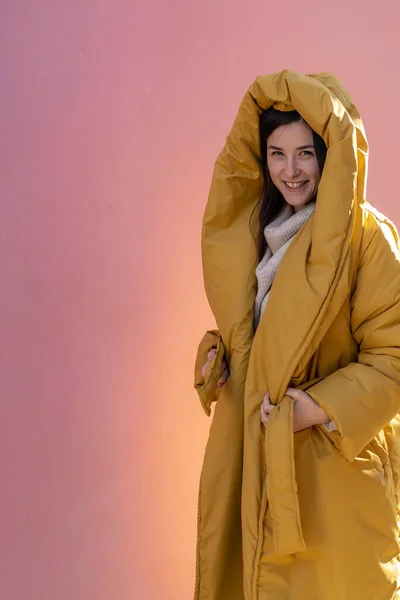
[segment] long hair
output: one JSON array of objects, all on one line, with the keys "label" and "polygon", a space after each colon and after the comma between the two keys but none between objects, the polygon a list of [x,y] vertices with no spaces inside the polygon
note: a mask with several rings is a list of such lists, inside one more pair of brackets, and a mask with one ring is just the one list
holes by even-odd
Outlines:
[{"label": "long hair", "polygon": [[[272,107],[262,113],[259,121],[260,143],[260,156],[264,182],[263,187],[262,195],[251,216],[250,221],[261,202],[257,235],[254,236],[257,244],[259,262],[263,258],[267,245],[264,234],[265,227],[275,219],[280,214],[284,207],[285,203],[284,197],[274,184],[270,175],[267,164],[267,141],[269,137],[277,127],[299,121],[303,120],[300,114],[296,111],[280,111]],[[327,149],[324,140],[312,129],[313,138],[317,160],[321,176],[325,161]]]}]

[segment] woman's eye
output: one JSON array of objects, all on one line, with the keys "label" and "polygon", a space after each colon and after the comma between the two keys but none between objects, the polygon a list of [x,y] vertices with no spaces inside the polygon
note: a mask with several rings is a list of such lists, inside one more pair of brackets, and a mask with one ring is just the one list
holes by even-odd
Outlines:
[{"label": "woman's eye", "polygon": [[313,156],[313,153],[311,151],[305,150],[300,154],[309,155]]},{"label": "woman's eye", "polygon": [[273,150],[272,155],[282,155],[282,152],[280,151],[274,151]]}]

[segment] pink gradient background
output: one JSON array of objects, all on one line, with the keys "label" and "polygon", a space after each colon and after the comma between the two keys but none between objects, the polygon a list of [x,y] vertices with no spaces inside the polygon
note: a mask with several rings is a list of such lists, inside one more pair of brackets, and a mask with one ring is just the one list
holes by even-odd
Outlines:
[{"label": "pink gradient background", "polygon": [[197,487],[209,423],[192,388],[194,353],[204,330],[215,325],[203,293],[200,254],[200,228],[214,161],[235,116],[240,100],[255,76],[288,67],[303,72],[331,71],[338,75],[352,94],[364,119],[371,148],[369,200],[400,225],[400,204],[397,186],[400,94],[398,8],[377,10],[376,3],[314,0],[282,8],[282,3],[203,0],[197,3],[176,0],[141,3],[124,0],[41,0],[2,0],[0,24],[0,261],[2,288],[0,296],[0,362],[1,432],[0,600],[187,600],[193,596]]}]

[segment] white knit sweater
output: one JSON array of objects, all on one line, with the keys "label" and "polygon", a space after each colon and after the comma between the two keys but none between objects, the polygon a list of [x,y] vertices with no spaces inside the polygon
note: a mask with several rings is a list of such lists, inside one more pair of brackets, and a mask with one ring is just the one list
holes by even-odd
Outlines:
[{"label": "white knit sweater", "polygon": [[280,263],[284,255],[290,244],[302,226],[306,223],[313,213],[315,209],[315,201],[307,203],[301,210],[295,212],[292,206],[286,203],[281,213],[268,225],[264,228],[264,235],[267,243],[267,247],[264,256],[256,269],[256,275],[258,282],[258,288],[254,306],[254,321],[255,327],[257,327],[266,306],[272,284]]}]

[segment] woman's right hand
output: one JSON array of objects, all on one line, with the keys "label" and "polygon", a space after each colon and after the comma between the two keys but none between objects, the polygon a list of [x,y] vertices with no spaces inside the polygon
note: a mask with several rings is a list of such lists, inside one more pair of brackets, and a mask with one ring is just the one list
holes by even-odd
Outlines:
[{"label": "woman's right hand", "polygon": [[[222,387],[226,382],[229,376],[229,370],[224,357],[221,364],[221,373],[220,378],[218,381],[218,387]],[[206,371],[211,361],[215,358],[216,354],[216,349],[214,348],[209,351],[207,358],[208,359],[202,370],[202,375],[204,379],[205,377]]]}]

